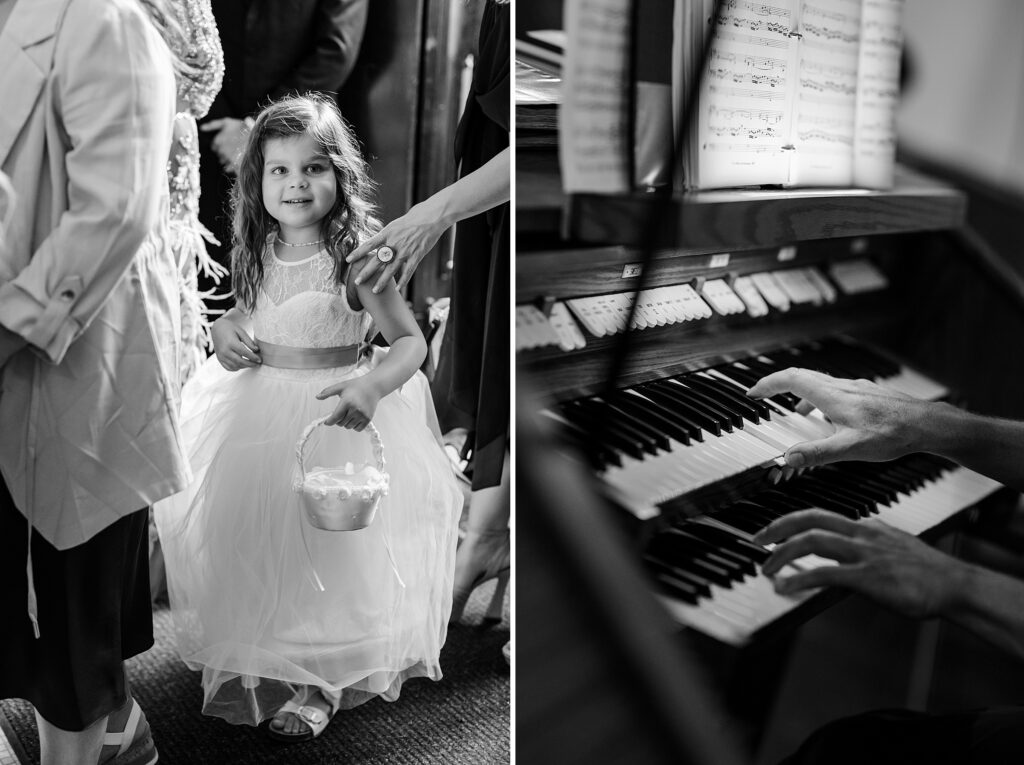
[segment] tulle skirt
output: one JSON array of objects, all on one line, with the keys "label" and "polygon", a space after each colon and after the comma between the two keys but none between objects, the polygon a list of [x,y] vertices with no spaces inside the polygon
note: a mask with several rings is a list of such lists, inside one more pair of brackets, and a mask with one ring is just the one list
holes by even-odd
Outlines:
[{"label": "tulle skirt", "polygon": [[[335,533],[316,529],[305,520],[298,495],[292,489],[297,467],[296,442],[308,423],[333,411],[337,398],[319,401],[314,396],[332,382],[365,374],[373,362],[343,369],[306,371],[263,368],[227,373],[211,357],[183,391],[182,428],[195,480],[188,489],[154,507],[166,559],[169,592],[179,653],[189,667],[203,672],[204,712],[240,724],[258,724],[312,685],[337,708],[350,708],[376,696],[395,701],[405,679],[418,676],[440,679],[439,653],[445,638],[450,610],[457,525],[463,500],[446,458],[429,423],[429,399],[418,379],[381,400],[373,420],[381,435],[391,485],[369,528]],[[318,427],[306,446],[306,468],[373,461],[368,435],[336,427]]]}]

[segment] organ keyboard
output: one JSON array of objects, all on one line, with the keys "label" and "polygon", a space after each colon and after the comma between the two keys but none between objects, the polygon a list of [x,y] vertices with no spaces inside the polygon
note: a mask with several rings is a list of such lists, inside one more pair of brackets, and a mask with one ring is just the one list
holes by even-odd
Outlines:
[{"label": "organ keyboard", "polygon": [[[856,518],[877,518],[916,535],[927,533],[999,489],[997,482],[923,454],[884,464],[844,464],[797,472],[784,467],[783,454],[792,444],[830,434],[832,426],[817,413],[799,413],[791,396],[751,401],[744,391],[764,374],[791,366],[809,367],[840,377],[868,378],[917,398],[942,399],[954,395],[950,388],[901,360],[891,349],[908,350],[900,329],[918,323],[913,253],[926,253],[936,240],[924,231],[955,226],[964,213],[959,193],[914,176],[891,193],[839,196],[834,192],[766,192],[760,205],[751,192],[696,194],[677,210],[682,246],[669,237],[656,252],[643,291],[635,295],[639,255],[630,245],[640,239],[641,199],[576,198],[567,205],[561,233],[577,238],[570,245],[544,228],[518,224],[516,344],[519,371],[547,396],[540,412],[589,463],[607,495],[617,504],[659,601],[676,621],[726,644],[742,645],[778,627],[790,614],[814,611],[824,595],[779,596],[759,570],[767,551],[750,541],[757,530],[783,514],[814,506]],[[611,390],[605,386],[608,358],[627,328],[631,347],[627,365]],[[794,566],[828,565],[827,560],[803,559]],[[631,327],[626,326],[632,301],[638,302]]]}]

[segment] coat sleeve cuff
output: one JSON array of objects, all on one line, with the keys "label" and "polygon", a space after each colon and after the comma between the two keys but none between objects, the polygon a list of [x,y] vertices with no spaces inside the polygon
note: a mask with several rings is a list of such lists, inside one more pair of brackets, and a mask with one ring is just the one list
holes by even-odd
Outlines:
[{"label": "coat sleeve cuff", "polygon": [[60,363],[70,345],[82,331],[81,325],[71,316],[71,312],[83,290],[84,283],[82,277],[75,275],[67,275],[61,279],[56,288],[48,297],[46,302],[41,302],[12,282],[0,285],[0,324],[20,335],[31,345],[39,349],[54,364]]}]

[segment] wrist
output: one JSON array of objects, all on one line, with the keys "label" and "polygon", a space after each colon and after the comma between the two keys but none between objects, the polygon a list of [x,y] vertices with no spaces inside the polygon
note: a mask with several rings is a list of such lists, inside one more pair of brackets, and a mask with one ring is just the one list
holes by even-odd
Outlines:
[{"label": "wrist", "polygon": [[914,412],[911,437],[914,451],[931,453],[951,458],[964,443],[963,427],[965,411],[945,402],[919,402],[920,411]]},{"label": "wrist", "polygon": [[434,221],[442,233],[458,222],[461,218],[454,202],[451,192],[451,187],[446,187],[424,201],[424,211],[428,220]]},{"label": "wrist", "polygon": [[978,594],[983,586],[984,571],[975,566],[957,559],[945,561],[944,569],[939,578],[940,589],[932,616],[952,617],[970,612],[977,601]]}]

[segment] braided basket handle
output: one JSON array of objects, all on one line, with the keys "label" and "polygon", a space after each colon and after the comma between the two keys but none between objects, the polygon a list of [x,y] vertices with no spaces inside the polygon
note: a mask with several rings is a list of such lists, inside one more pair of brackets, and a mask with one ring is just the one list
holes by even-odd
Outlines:
[{"label": "braided basket handle", "polygon": [[[314,430],[325,422],[329,415],[313,421],[305,428],[296,445],[296,456],[302,482],[304,483],[306,478],[304,449],[307,441]],[[382,441],[378,429],[370,422],[363,431],[369,436],[377,469],[383,474],[385,464]]]}]

